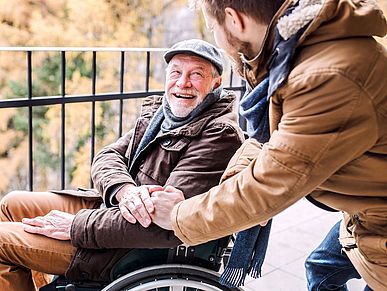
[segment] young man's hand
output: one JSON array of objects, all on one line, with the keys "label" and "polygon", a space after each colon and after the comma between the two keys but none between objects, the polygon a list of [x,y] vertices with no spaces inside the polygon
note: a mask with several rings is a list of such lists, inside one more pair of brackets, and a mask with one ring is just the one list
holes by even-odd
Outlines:
[{"label": "young man's hand", "polygon": [[33,218],[23,218],[22,220],[23,228],[26,232],[43,235],[52,238],[60,240],[70,240],[70,231],[72,223],[74,219],[75,215],[68,213],[56,210],[51,210],[48,214],[44,216],[40,216]]},{"label": "young man's hand", "polygon": [[151,196],[151,200],[154,204],[155,210],[151,215],[153,222],[162,228],[169,230],[172,230],[171,212],[175,205],[186,199],[182,191],[172,186],[168,186],[162,191],[154,191]]},{"label": "young man's hand", "polygon": [[150,214],[154,212],[154,207],[153,203],[150,198],[151,193],[155,191],[162,191],[164,187],[155,185],[144,185],[139,187],[131,185],[127,185],[119,190],[116,196],[117,201],[119,201],[119,205],[120,211],[123,217],[129,222],[134,224],[137,220],[143,227],[147,227],[152,223]]}]

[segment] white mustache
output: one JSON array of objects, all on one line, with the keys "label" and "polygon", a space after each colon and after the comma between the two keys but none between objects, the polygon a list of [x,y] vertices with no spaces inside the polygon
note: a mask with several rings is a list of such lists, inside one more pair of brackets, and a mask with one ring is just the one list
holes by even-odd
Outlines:
[{"label": "white mustache", "polygon": [[198,94],[198,92],[196,90],[192,89],[183,89],[183,90],[175,88],[172,88],[170,91],[171,94],[177,94],[177,95],[181,94],[197,96]]}]

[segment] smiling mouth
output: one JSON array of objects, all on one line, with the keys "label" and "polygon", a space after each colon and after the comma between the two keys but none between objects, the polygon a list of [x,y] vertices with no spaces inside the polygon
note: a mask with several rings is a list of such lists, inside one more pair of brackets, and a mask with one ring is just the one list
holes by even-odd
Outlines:
[{"label": "smiling mouth", "polygon": [[177,98],[186,99],[193,99],[196,97],[192,95],[183,94],[173,93],[173,96]]}]

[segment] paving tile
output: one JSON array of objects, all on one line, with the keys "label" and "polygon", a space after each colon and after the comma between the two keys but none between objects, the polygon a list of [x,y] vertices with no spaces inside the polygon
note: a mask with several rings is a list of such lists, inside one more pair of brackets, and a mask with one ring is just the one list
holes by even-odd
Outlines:
[{"label": "paving tile", "polygon": [[271,264],[266,259],[264,263],[265,264],[263,264],[261,272],[262,276],[264,276],[276,270],[278,268],[276,267]]},{"label": "paving tile", "polygon": [[304,229],[298,226],[294,226],[285,231],[277,234],[273,236],[273,240],[279,240],[289,247],[293,248],[302,252],[303,253],[309,253],[316,248],[316,247],[321,241],[323,237],[321,236],[317,236],[314,234],[304,231]]},{"label": "paving tile", "polygon": [[326,212],[328,213],[323,214],[319,217],[312,219],[308,222],[306,222],[299,224],[299,228],[304,231],[322,238],[323,239],[329,231],[336,223],[342,219],[342,217],[341,213],[332,213]]},{"label": "paving tile", "polygon": [[306,285],[305,281],[298,278],[288,273],[281,270],[277,270],[270,273],[260,278],[256,279],[252,279],[246,280],[246,284],[243,290],[248,291],[306,291]]},{"label": "paving tile", "polygon": [[307,257],[307,255],[304,256],[286,265],[279,267],[279,269],[293,275],[298,278],[306,281],[304,263]]},{"label": "paving tile", "polygon": [[[262,270],[262,277],[257,279],[247,278],[243,290],[248,291],[307,291],[305,273],[304,262],[310,252],[317,247],[334,224],[341,219],[341,213],[331,213],[318,208],[307,201],[304,198],[292,206],[275,217],[273,221],[272,229],[265,261]],[[351,280],[348,284],[349,291],[362,291],[365,285],[363,280]]]},{"label": "paving tile", "polygon": [[305,256],[306,253],[298,250],[290,246],[285,242],[281,240],[277,240],[274,238],[270,240],[265,260],[264,261],[277,268],[283,265],[289,264],[295,260],[299,259],[301,257]]},{"label": "paving tile", "polygon": [[364,288],[366,284],[363,279],[351,279],[347,284],[349,290],[352,291],[360,291],[364,290]]},{"label": "paving tile", "polygon": [[329,226],[329,223],[333,224],[338,221],[341,217],[341,213],[335,212],[328,212],[321,209],[315,206],[305,199],[302,199],[290,207],[274,217],[272,229],[272,233],[277,233],[282,231],[286,231],[290,227],[298,225],[311,225],[312,220],[316,223],[321,222],[325,229]]}]

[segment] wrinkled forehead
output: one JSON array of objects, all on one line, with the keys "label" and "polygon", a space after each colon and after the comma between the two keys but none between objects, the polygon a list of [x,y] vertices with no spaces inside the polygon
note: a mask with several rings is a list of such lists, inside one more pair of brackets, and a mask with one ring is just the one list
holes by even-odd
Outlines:
[{"label": "wrinkled forehead", "polygon": [[175,66],[182,67],[192,67],[199,68],[203,70],[211,70],[213,66],[209,61],[196,55],[192,54],[176,54],[170,61],[168,67],[177,67]]}]

